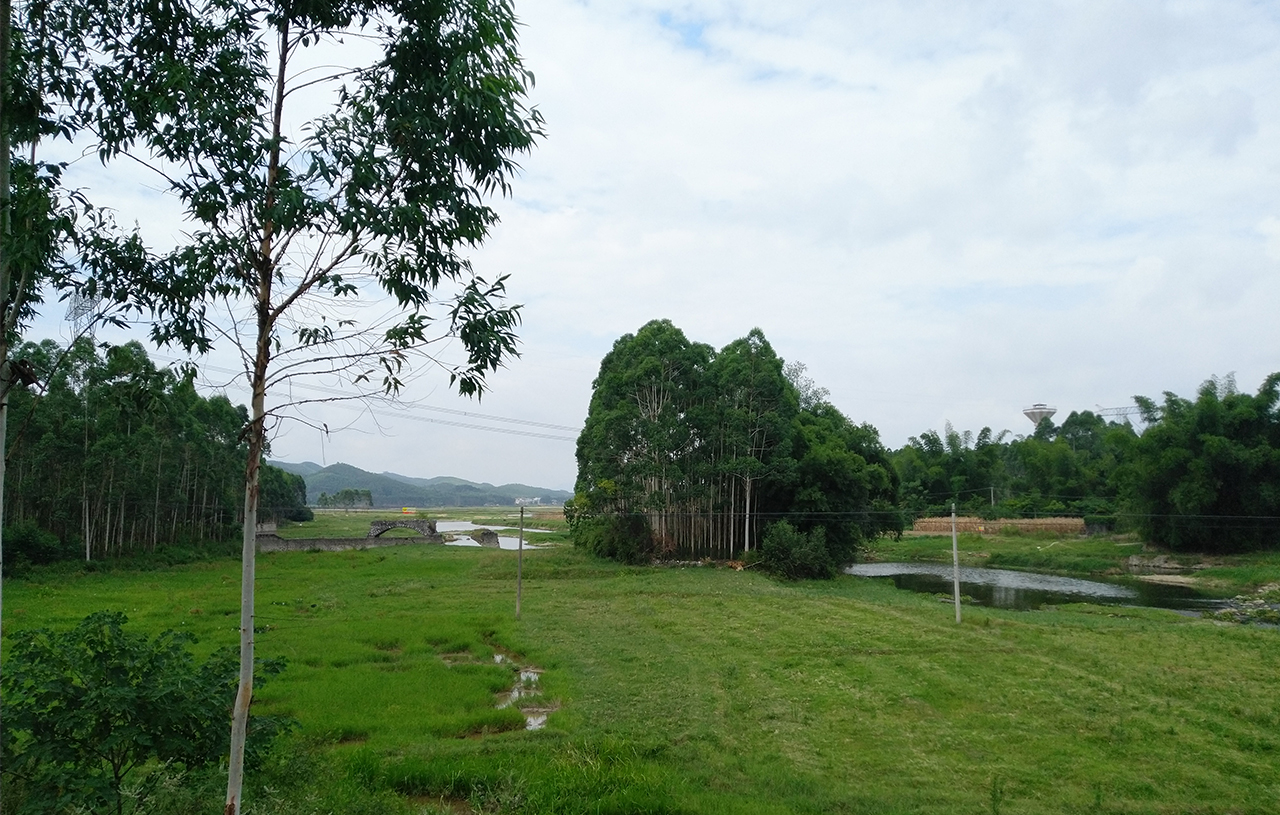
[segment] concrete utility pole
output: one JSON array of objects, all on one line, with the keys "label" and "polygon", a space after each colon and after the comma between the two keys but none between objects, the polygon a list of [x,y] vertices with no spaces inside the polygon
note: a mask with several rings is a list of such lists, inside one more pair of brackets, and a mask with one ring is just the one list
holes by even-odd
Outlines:
[{"label": "concrete utility pole", "polygon": [[517,589],[515,617],[519,621],[521,614],[522,584],[523,537],[524,533],[524,507],[521,505],[520,514],[520,527],[518,547],[517,582]]},{"label": "concrete utility pole", "polygon": [[957,527],[956,506],[953,501],[951,515],[953,547],[953,588],[956,622],[958,625],[961,621],[960,578],[958,559],[958,548]]}]

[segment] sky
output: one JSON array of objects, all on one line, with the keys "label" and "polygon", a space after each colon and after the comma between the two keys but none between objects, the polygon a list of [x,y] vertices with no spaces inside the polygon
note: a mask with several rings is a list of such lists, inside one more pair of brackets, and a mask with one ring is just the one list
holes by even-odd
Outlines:
[{"label": "sky", "polygon": [[[451,396],[446,379],[427,371],[404,393],[405,408],[314,407],[307,423],[283,422],[274,429],[272,457],[394,472],[571,489],[576,475],[573,439],[585,418],[599,361],[619,337],[654,319],[671,319],[690,339],[720,347],[759,326],[782,359],[800,362],[846,416],[875,426],[891,449],[928,429],[1032,431],[1021,409],[1040,401],[1069,411],[1130,406],[1134,395],[1192,394],[1206,378],[1234,373],[1242,390],[1254,391],[1280,364],[1280,81],[1280,4],[1256,2],[716,2],[521,0],[521,51],[537,82],[530,99],[545,116],[547,136],[522,163],[510,197],[493,202],[502,220],[472,259],[481,275],[509,274],[509,295],[523,307],[521,357],[493,376],[480,402]],[[80,160],[69,178],[162,245],[185,229],[174,201],[138,171]],[[204,388],[246,401],[233,373],[238,363],[224,348],[205,360]],[[50,306],[35,331],[66,338],[61,307]],[[99,337],[145,339],[142,331]]]}]

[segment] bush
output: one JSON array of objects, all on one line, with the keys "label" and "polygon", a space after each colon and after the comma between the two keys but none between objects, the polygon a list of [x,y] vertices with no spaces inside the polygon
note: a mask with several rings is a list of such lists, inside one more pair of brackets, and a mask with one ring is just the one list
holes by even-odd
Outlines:
[{"label": "bush", "polygon": [[798,530],[785,520],[767,526],[760,549],[761,561],[769,571],[790,579],[830,579],[835,575],[836,567],[827,549],[825,530],[822,526],[816,526],[807,533]]},{"label": "bush", "polygon": [[[143,785],[128,784],[134,771],[154,761],[189,770],[215,764],[228,752],[230,709],[236,692],[238,659],[230,648],[218,651],[202,664],[196,662],[187,647],[196,640],[188,634],[166,631],[154,639],[123,630],[127,619],[123,613],[102,611],[88,616],[75,628],[61,633],[40,629],[14,633],[4,665],[3,768],[8,790],[19,789],[18,800],[6,800],[9,809],[24,813],[58,812],[79,807],[95,811],[124,812],[127,799],[135,810],[148,792]],[[260,717],[253,721],[250,757],[257,757],[285,725],[282,720]],[[261,674],[279,673],[283,663],[263,662]]]},{"label": "bush", "polygon": [[309,522],[315,519],[314,513],[312,509],[304,506],[305,507],[295,508],[287,519],[296,522]]},{"label": "bush", "polygon": [[607,516],[575,517],[571,524],[571,534],[575,544],[598,556],[632,564],[646,562],[652,558],[654,549],[653,535],[644,516],[636,515],[611,515]]},{"label": "bush", "polygon": [[4,570],[6,574],[19,574],[31,565],[45,565],[59,560],[73,558],[77,553],[74,547],[61,540],[58,536],[41,528],[37,523],[31,520],[22,520],[5,527],[4,532],[5,561]]},{"label": "bush", "polygon": [[1087,535],[1104,535],[1112,533],[1115,530],[1116,522],[1114,515],[1093,514],[1083,516]]}]

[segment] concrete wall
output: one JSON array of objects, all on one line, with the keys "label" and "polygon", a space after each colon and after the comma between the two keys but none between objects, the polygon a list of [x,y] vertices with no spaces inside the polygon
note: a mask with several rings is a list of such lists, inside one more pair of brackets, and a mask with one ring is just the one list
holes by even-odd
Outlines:
[{"label": "concrete wall", "polygon": [[340,551],[412,544],[440,544],[443,540],[434,540],[424,537],[367,538],[321,538],[284,539],[274,535],[259,535],[256,539],[258,552],[295,551]]}]

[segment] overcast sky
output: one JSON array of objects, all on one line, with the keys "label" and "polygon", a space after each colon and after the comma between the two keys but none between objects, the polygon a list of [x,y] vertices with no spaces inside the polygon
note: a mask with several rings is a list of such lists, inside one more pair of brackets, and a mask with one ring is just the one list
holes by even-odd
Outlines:
[{"label": "overcast sky", "polygon": [[[523,357],[492,378],[492,391],[479,404],[449,396],[446,381],[427,377],[413,386],[414,419],[336,409],[318,418],[353,428],[330,435],[289,423],[277,429],[273,456],[291,461],[346,462],[368,470],[573,488],[574,443],[429,423],[430,418],[573,438],[572,431],[441,413],[435,407],[577,429],[584,420],[598,363],[617,338],[656,318],[669,318],[692,339],[720,347],[758,325],[784,360],[799,360],[849,418],[874,425],[891,448],[930,428],[1032,430],[1021,408],[1043,401],[1068,411],[1132,405],[1132,395],[1192,394],[1205,378],[1235,372],[1241,389],[1253,390],[1276,369],[1280,335],[1280,5],[1242,2],[894,3],[866,2],[586,2],[527,0],[518,3],[525,60],[538,79],[532,99],[545,116],[548,137],[526,160],[512,197],[497,204],[503,221],[474,261],[482,275],[509,273],[512,298],[524,304]],[[80,161],[80,183],[117,208],[122,221],[180,230],[172,200]],[[40,324],[56,337],[61,311]],[[211,369],[210,384],[230,377]]]}]

